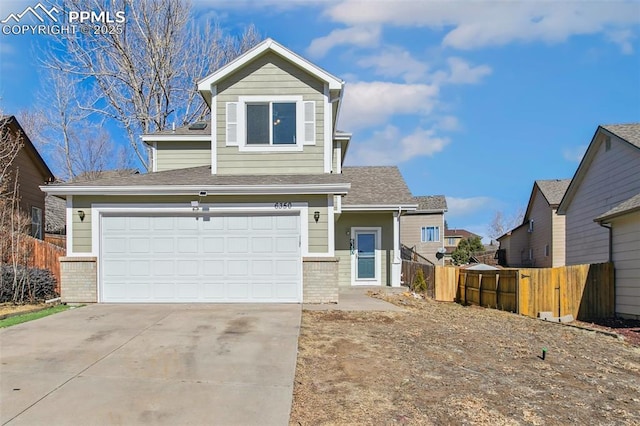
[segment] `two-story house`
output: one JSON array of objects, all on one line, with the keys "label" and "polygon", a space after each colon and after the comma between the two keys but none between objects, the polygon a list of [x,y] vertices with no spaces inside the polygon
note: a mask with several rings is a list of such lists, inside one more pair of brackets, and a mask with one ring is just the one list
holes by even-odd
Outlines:
[{"label": "two-story house", "polygon": [[605,125],[598,127],[586,151],[558,208],[558,213],[566,216],[566,265],[597,263],[613,261],[615,270],[615,311],[617,315],[640,319],[640,123],[627,124]]},{"label": "two-story house", "polygon": [[[9,166],[7,176],[11,177],[8,187],[12,187],[16,183],[18,200],[18,206],[22,213],[29,218],[30,222],[27,232],[32,236],[39,239],[44,239],[45,210],[45,194],[40,190],[40,186],[47,182],[52,182],[54,177],[51,171],[27,135],[15,116],[0,116],[0,129],[3,138],[14,138],[22,145]],[[13,182],[15,177],[18,182]]]},{"label": "two-story house", "polygon": [[42,190],[67,199],[67,257],[62,260],[62,299],[71,302],[336,302],[341,288],[361,285],[400,286],[400,215],[417,207],[397,167],[342,167],[352,135],[336,130],[345,83],[269,38],[225,66],[198,82],[198,89],[211,110],[211,120],[142,136],[150,151],[152,173],[46,186]]},{"label": "two-story house", "polygon": [[538,180],[534,183],[522,224],[498,238],[500,245],[500,257],[504,266],[515,267],[550,267],[565,266],[565,217],[557,214],[558,207],[571,181],[570,179],[554,179],[552,180]]},{"label": "two-story house", "polygon": [[402,244],[410,248],[431,262],[436,265],[441,265],[445,262],[443,258],[438,259],[437,254],[440,250],[444,254],[444,239],[445,219],[444,214],[447,210],[446,199],[444,195],[435,195],[431,196],[420,196],[414,197],[415,203],[419,206],[415,211],[409,212],[401,217],[401,240]]}]

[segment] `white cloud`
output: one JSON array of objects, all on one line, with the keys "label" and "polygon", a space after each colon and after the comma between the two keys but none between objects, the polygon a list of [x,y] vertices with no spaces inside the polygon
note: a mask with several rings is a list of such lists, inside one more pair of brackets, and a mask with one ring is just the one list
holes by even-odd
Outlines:
[{"label": "white cloud", "polygon": [[352,148],[350,158],[353,164],[364,165],[395,165],[406,161],[418,156],[431,156],[436,153],[442,151],[449,142],[447,138],[437,137],[435,130],[418,128],[412,133],[408,135],[402,135],[399,129],[392,125],[388,125],[380,131],[375,131],[371,139],[360,143],[356,142]]},{"label": "white cloud", "polygon": [[488,65],[471,66],[469,63],[462,59],[457,57],[450,57],[447,61],[450,67],[450,73],[446,81],[447,83],[456,84],[474,84],[479,82],[482,78],[491,74],[492,70]]},{"label": "white cloud", "polygon": [[582,159],[589,145],[579,145],[579,146],[568,148],[563,149],[563,157],[568,161],[573,162],[577,162],[579,163]]},{"label": "white cloud", "polygon": [[434,128],[445,131],[456,131],[461,130],[462,127],[457,117],[449,115],[444,115],[446,116],[437,117],[436,122]]},{"label": "white cloud", "polygon": [[372,68],[376,74],[385,77],[401,77],[407,82],[412,83],[424,79],[429,68],[427,64],[416,59],[406,50],[396,46],[387,46],[381,50],[381,54],[368,56],[356,61],[357,65],[364,68]]},{"label": "white cloud", "polygon": [[438,90],[437,86],[422,84],[403,84],[375,81],[373,82],[359,82],[347,85],[345,92],[345,97],[340,120],[340,127],[348,131],[375,126],[379,127],[386,122],[391,116],[401,114],[412,115],[416,114],[425,115],[430,113],[437,102]]},{"label": "white cloud", "polygon": [[375,6],[359,0],[348,0],[330,6],[325,12],[332,20],[349,25],[388,25],[408,27],[426,27],[435,29],[452,28],[444,37],[442,41],[443,45],[459,49],[471,49],[489,46],[499,46],[514,42],[562,42],[574,35],[595,34],[639,24],[640,18],[640,5],[635,2],[597,2],[575,1],[554,2],[548,1],[524,2],[520,1],[506,2],[453,2],[401,1],[375,2]]},{"label": "white cloud", "polygon": [[346,44],[361,47],[373,47],[378,46],[381,34],[380,26],[359,26],[342,29],[337,29],[332,31],[326,36],[320,37],[313,40],[307,49],[307,52],[310,56],[319,58],[325,56],[333,47]]},{"label": "white cloud", "polygon": [[448,210],[446,214],[447,217],[459,217],[471,215],[485,210],[492,205],[492,200],[490,197],[482,196],[466,198],[463,198],[447,196],[446,198]]},{"label": "white cloud", "polygon": [[632,54],[634,51],[632,42],[631,41],[636,37],[630,29],[620,29],[611,31],[607,34],[607,38],[612,42],[619,45],[623,54]]}]

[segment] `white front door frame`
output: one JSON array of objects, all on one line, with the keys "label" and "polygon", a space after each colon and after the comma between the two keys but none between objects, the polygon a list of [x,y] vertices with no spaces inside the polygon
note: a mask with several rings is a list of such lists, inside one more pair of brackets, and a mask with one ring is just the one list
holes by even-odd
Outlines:
[{"label": "white front door frame", "polygon": [[[381,285],[382,279],[382,256],[381,241],[382,227],[351,227],[350,234],[353,241],[353,252],[351,255],[351,285],[355,286],[362,285]],[[358,259],[357,234],[360,233],[375,233],[375,277],[372,279],[357,279],[357,263]]]}]

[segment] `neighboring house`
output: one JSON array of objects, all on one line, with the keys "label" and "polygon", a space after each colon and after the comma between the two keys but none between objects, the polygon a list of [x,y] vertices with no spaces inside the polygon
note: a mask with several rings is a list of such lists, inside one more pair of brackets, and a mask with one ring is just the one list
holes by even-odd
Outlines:
[{"label": "neighboring house", "polygon": [[362,285],[399,286],[401,269],[400,246],[400,215],[417,207],[397,167],[342,167],[352,135],[337,130],[336,123],[342,100],[344,82],[304,59],[269,38],[198,83],[200,93],[212,110],[211,120],[142,137],[149,150],[153,173],[45,186],[43,190],[67,199],[67,256],[62,263],[62,299],[71,302],[333,302],[337,302],[340,288]]},{"label": "neighboring house", "polygon": [[468,239],[476,237],[482,237],[464,229],[450,229],[447,227],[445,227],[444,238],[445,256],[444,258],[445,264],[452,264],[451,256],[457,247],[460,242],[464,239]]},{"label": "neighboring house", "polygon": [[45,193],[40,190],[40,186],[55,179],[53,174],[17,120],[15,116],[0,116],[2,132],[11,132],[12,136],[20,139],[22,146],[10,167],[10,172],[17,172],[17,179],[19,203],[19,208],[30,219],[29,234],[38,239],[44,239],[44,226],[46,218],[45,207]]},{"label": "neighboring house", "polygon": [[501,252],[499,256],[504,266],[515,267],[556,267],[565,265],[565,217],[557,214],[558,206],[570,183],[571,179],[556,179],[552,180],[538,180],[534,183],[522,224],[498,238]]},{"label": "neighboring house", "polygon": [[414,197],[414,201],[418,206],[417,210],[409,212],[401,217],[401,243],[410,248],[436,265],[442,265],[445,260],[436,258],[436,253],[444,248],[444,214],[447,210],[446,198],[442,195],[436,195],[432,196],[422,196]]},{"label": "neighboring house", "polygon": [[582,160],[558,208],[558,213],[566,216],[566,261],[567,265],[597,263],[613,261],[615,270],[616,315],[640,317],[640,272],[638,268],[640,255],[640,214],[637,209],[638,197],[640,193],[640,123],[616,125],[604,125],[598,127]]}]

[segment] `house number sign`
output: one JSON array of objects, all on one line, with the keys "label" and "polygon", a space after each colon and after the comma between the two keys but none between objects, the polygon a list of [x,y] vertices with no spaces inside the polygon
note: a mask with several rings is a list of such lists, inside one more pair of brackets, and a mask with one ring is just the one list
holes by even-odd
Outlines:
[{"label": "house number sign", "polygon": [[291,209],[292,207],[292,203],[290,202],[277,202],[274,204],[274,208],[277,209]]}]

